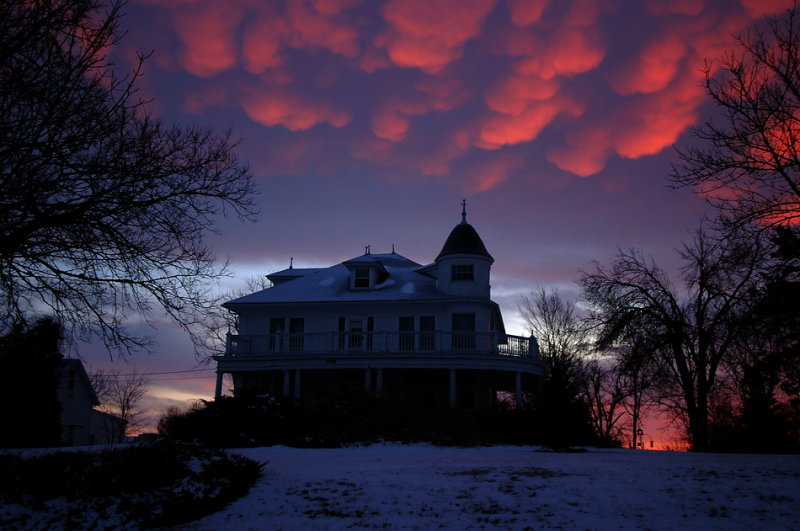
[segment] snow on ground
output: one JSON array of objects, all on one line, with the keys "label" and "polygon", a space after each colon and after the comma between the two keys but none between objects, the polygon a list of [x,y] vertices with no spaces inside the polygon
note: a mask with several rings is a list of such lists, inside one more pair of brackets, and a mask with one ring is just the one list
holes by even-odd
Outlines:
[{"label": "snow on ground", "polygon": [[800,456],[676,453],[672,452],[592,449],[582,453],[551,453],[525,447],[444,448],[425,445],[380,445],[341,449],[299,449],[279,447],[236,450],[242,454],[265,463],[263,475],[247,496],[234,502],[224,510],[184,527],[195,530],[392,528],[501,529],[800,529]]}]

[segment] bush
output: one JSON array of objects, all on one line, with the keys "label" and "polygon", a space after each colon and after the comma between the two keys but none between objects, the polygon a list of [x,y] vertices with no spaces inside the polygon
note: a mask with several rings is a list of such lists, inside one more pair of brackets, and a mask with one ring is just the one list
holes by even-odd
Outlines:
[{"label": "bush", "polygon": [[28,458],[23,455],[0,454],[0,467],[4,472],[0,477],[0,527],[45,528],[58,524],[63,528],[146,527],[175,526],[217,511],[231,501],[245,494],[259,477],[262,465],[243,457],[209,449],[161,440],[152,444],[93,452],[56,452]]},{"label": "bush", "polygon": [[159,433],[166,437],[220,447],[270,446],[277,444],[299,447],[340,447],[348,444],[387,441],[410,442],[426,442],[447,445],[514,444],[539,444],[537,437],[540,432],[530,412],[513,411],[490,411],[476,412],[445,410],[441,411],[404,410],[393,408],[386,402],[358,393],[340,399],[304,408],[292,399],[250,395],[236,398],[224,397],[215,401],[203,401],[191,410],[183,413],[174,411],[164,416],[159,423]]}]

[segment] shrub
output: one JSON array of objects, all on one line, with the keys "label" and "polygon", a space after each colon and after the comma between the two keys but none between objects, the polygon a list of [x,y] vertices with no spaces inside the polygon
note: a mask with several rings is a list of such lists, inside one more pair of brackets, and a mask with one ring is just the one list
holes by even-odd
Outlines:
[{"label": "shrub", "polygon": [[0,454],[0,500],[3,510],[0,514],[0,527],[45,528],[57,523],[66,528],[128,527],[133,524],[142,527],[157,527],[178,525],[217,511],[231,501],[245,494],[259,477],[262,465],[246,458],[215,450],[161,440],[152,444],[93,452],[56,452],[28,458],[22,455]]}]

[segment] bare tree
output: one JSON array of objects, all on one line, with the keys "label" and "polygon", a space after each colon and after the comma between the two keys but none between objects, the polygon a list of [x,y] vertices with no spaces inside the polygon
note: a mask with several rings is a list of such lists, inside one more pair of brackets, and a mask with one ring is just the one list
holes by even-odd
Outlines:
[{"label": "bare tree", "polygon": [[588,405],[589,403],[593,429],[600,441],[609,445],[619,444],[621,440],[623,431],[621,421],[625,413],[625,402],[628,397],[627,390],[615,359],[607,356],[596,356],[584,362],[584,391]]},{"label": "bare tree", "polygon": [[623,338],[618,340],[618,344],[608,349],[613,349],[617,381],[625,398],[622,402],[622,406],[630,418],[631,447],[639,448],[639,431],[642,426],[642,419],[649,405],[658,401],[658,393],[654,397],[653,392],[661,388],[662,370],[661,357],[656,350],[660,347],[651,344],[647,331],[637,330],[632,325]]},{"label": "bare tree", "polygon": [[135,369],[128,373],[122,373],[118,368],[107,372],[99,370],[89,376],[100,404],[100,409],[117,417],[121,420],[118,429],[112,429],[116,427],[111,425],[114,442],[122,442],[125,435],[137,433],[144,425],[146,412],[140,408],[141,401],[148,391],[151,384],[151,375],[146,372],[140,372]]},{"label": "bare tree", "polygon": [[251,276],[244,279],[240,287],[220,293],[217,297],[215,303],[209,307],[201,324],[198,328],[198,332],[193,338],[195,342],[195,351],[200,362],[209,362],[214,355],[225,354],[226,340],[227,333],[238,333],[239,321],[239,315],[223,307],[224,303],[253,293],[262,290],[267,289],[272,285],[265,276]]},{"label": "bare tree", "polygon": [[220,214],[230,212],[251,220],[256,216],[251,172],[237,160],[236,145],[227,134],[218,136],[207,129],[170,126],[147,113],[147,102],[136,95],[142,62],[126,76],[118,76],[106,53],[120,42],[119,24],[123,2],[118,0],[68,0],[53,2],[37,0],[14,0],[0,3],[0,242],[0,332],[45,311],[54,313],[66,328],[67,336],[102,340],[109,349],[127,352],[148,342],[128,332],[124,324],[130,317],[149,318],[156,309],[164,312],[190,333],[211,303],[212,281],[225,273],[203,241]]},{"label": "bare tree", "polygon": [[702,142],[679,150],[680,162],[673,167],[671,178],[677,186],[690,186],[703,193],[719,208],[731,212],[736,219],[771,224],[797,223],[800,218],[800,13],[796,4],[782,15],[769,18],[738,37],[738,50],[723,55],[717,63],[707,62],[705,70],[705,88],[721,115],[721,119],[708,121],[705,125],[694,130],[694,135]]},{"label": "bare tree", "polygon": [[758,273],[766,255],[766,247],[759,232],[732,234],[725,238],[715,239],[700,229],[681,252],[684,263],[682,271],[683,286],[679,289],[674,287],[666,273],[638,250],[620,251],[609,266],[596,265],[595,272],[582,274],[580,281],[585,299],[592,305],[599,323],[599,344],[612,344],[632,329],[646,330],[652,346],[648,351],[659,356],[669,371],[669,377],[678,387],[680,394],[670,405],[686,419],[692,448],[698,451],[708,450],[708,432],[709,396],[714,386],[720,365],[729,358],[737,338],[742,331],[739,325],[746,316],[749,298],[759,281]]},{"label": "bare tree", "polygon": [[548,293],[543,287],[527,296],[522,296],[519,310],[522,317],[539,343],[540,354],[545,366],[544,381],[535,403],[539,423],[544,435],[544,442],[552,447],[561,448],[577,443],[585,443],[591,432],[591,419],[588,405],[585,400],[583,363],[589,347],[587,330],[577,312],[575,302],[564,300],[556,289]]},{"label": "bare tree", "polygon": [[521,316],[538,342],[541,355],[546,364],[562,362],[571,363],[582,358],[589,350],[588,332],[578,314],[574,301],[567,301],[562,298],[557,290],[552,290],[549,294],[544,288],[540,288],[528,295],[523,295],[518,309]]}]

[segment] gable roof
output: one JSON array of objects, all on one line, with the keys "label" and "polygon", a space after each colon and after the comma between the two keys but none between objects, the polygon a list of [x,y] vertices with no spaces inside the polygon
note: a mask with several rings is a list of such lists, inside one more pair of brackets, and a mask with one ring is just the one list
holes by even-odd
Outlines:
[{"label": "gable roof", "polygon": [[81,360],[72,358],[69,358],[62,360],[61,365],[58,370],[59,378],[62,386],[68,377],[70,372],[74,371],[75,377],[83,383],[83,387],[89,396],[90,400],[93,405],[99,405],[100,403],[86,371]]}]

